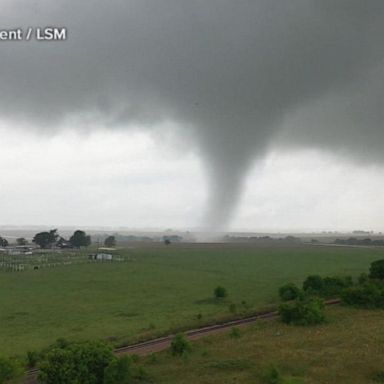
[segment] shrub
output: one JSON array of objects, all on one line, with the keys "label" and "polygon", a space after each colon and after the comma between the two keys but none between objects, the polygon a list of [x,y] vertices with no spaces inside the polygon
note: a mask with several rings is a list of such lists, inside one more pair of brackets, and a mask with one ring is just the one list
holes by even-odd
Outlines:
[{"label": "shrub", "polygon": [[369,277],[367,273],[361,273],[358,278],[358,283],[361,284],[367,283],[369,281]]},{"label": "shrub", "polygon": [[241,336],[241,332],[239,328],[237,327],[232,327],[230,334],[230,337],[235,338],[240,338]]},{"label": "shrub", "polygon": [[104,374],[104,379],[103,384],[128,384],[132,382],[132,374],[131,370],[132,360],[128,356],[124,356],[119,358],[113,359],[105,369]]},{"label": "shrub", "polygon": [[284,285],[279,288],[279,295],[282,301],[288,301],[293,300],[299,298],[302,294],[300,289],[296,285],[292,283],[287,283],[289,284]]},{"label": "shrub", "polygon": [[318,275],[312,275],[307,277],[303,284],[303,290],[309,294],[313,294],[327,298],[332,297],[339,296],[344,289],[353,285],[352,277],[348,276],[342,277],[327,277],[323,278]]},{"label": "shrub", "polygon": [[190,345],[189,341],[187,340],[183,334],[177,334],[173,339],[171,343],[171,347],[170,347],[172,355],[177,356],[181,356],[189,352],[191,348]]},{"label": "shrub", "polygon": [[380,283],[371,281],[364,284],[357,286],[347,288],[349,289],[344,290],[341,296],[342,300],[345,304],[363,308],[384,308],[384,286]]},{"label": "shrub", "polygon": [[283,379],[278,369],[274,366],[271,366],[266,369],[265,370],[262,376],[263,382],[266,384],[283,384]]},{"label": "shrub", "polygon": [[271,365],[263,371],[261,378],[264,384],[304,384],[304,382],[301,378],[295,377],[284,377],[276,366],[272,365]]},{"label": "shrub", "polygon": [[345,276],[347,277],[325,277],[323,280],[323,286],[321,292],[320,291],[321,296],[326,297],[330,297],[339,296],[345,288],[352,286],[353,284],[352,278],[349,276]]},{"label": "shrub", "polygon": [[71,342],[64,338],[58,338],[55,342],[51,347],[51,349],[58,348],[59,348],[63,349],[68,347],[71,343]]},{"label": "shrub", "polygon": [[40,382],[47,384],[71,384],[75,383],[90,384],[102,384],[104,377],[104,369],[113,361],[114,357],[111,348],[104,343],[98,342],[85,342],[81,343],[74,343],[64,346],[63,348],[57,347],[51,350],[46,354],[44,359],[40,366],[40,371],[39,378]]},{"label": "shrub", "polygon": [[322,301],[318,299],[312,299],[305,301],[297,301],[293,303],[285,303],[280,306],[279,312],[281,319],[284,323],[298,325],[310,325],[323,323],[325,321],[324,310],[324,305]]},{"label": "shrub", "polygon": [[379,383],[384,383],[384,371],[379,371],[377,372],[373,375],[372,380]]},{"label": "shrub", "polygon": [[384,260],[378,260],[371,263],[369,277],[373,279],[377,279],[384,280]]},{"label": "shrub", "polygon": [[28,368],[32,368],[36,367],[37,364],[40,358],[40,354],[38,352],[34,351],[28,351],[27,354],[27,364]]},{"label": "shrub", "polygon": [[324,283],[322,278],[318,275],[309,275],[303,283],[303,289],[304,291],[308,291],[311,293],[320,293],[322,292]]},{"label": "shrub", "polygon": [[221,286],[219,286],[214,289],[214,295],[216,299],[220,299],[224,298],[228,296],[227,292],[225,288]]},{"label": "shrub", "polygon": [[20,364],[15,360],[0,357],[0,384],[2,384],[17,377],[22,374],[22,369]]}]

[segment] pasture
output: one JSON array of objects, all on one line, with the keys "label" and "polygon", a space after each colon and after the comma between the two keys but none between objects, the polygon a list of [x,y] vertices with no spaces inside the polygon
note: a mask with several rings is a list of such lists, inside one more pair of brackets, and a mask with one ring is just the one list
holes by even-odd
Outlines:
[{"label": "pasture", "polygon": [[[244,384],[287,383],[296,384],[327,384],[331,383],[346,384],[378,383],[383,381],[378,378],[379,372],[384,372],[383,344],[384,336],[384,318],[381,310],[359,310],[338,306],[326,309],[328,322],[322,325],[307,327],[288,326],[276,320],[270,321],[261,320],[256,324],[240,329],[240,337],[231,337],[231,330],[224,334],[210,336],[193,343],[191,353],[184,358],[171,356],[170,352],[164,352],[157,355],[140,358],[139,364],[143,364],[151,377],[159,384],[187,384],[191,383],[220,384],[239,383]],[[276,367],[284,381],[267,381],[263,376],[271,366]]]},{"label": "pasture", "polygon": [[[0,342],[2,355],[24,354],[27,350],[40,350],[60,337],[76,340],[87,339],[106,339],[117,345],[136,341],[180,329],[196,326],[237,315],[251,312],[277,302],[277,288],[288,281],[300,284],[308,274],[334,275],[345,274],[355,276],[367,270],[371,262],[384,257],[384,250],[376,248],[321,247],[272,247],[266,248],[237,244],[203,244],[166,246],[160,244],[121,250],[118,252],[127,262],[64,264],[55,268],[28,269],[21,272],[0,272]],[[213,290],[218,284],[228,289],[229,297],[219,302],[213,299]],[[229,311],[230,304],[236,304]]]}]

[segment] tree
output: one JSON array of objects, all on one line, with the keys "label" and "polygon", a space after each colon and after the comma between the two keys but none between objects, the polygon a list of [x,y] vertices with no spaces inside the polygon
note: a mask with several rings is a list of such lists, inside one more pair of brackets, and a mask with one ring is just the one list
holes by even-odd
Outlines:
[{"label": "tree", "polygon": [[88,384],[103,384],[104,378],[104,371],[114,359],[112,350],[107,344],[99,342],[83,342],[70,344],[62,347],[57,347],[48,352],[40,365],[39,382],[46,384],[71,384],[75,383]]},{"label": "tree", "polygon": [[130,384],[132,381],[132,369],[131,358],[128,356],[122,356],[122,357],[114,359],[110,362],[109,366],[105,369],[104,376],[104,380],[103,384]]},{"label": "tree", "polygon": [[116,246],[116,241],[115,236],[109,236],[105,239],[104,244],[107,247],[112,247]]},{"label": "tree", "polygon": [[378,280],[371,280],[360,285],[350,287],[344,290],[341,295],[341,299],[345,304],[357,307],[364,308],[384,308],[384,288],[382,282]]},{"label": "tree", "polygon": [[8,241],[4,238],[0,237],[0,246],[3,247],[9,246],[7,245],[9,244]]},{"label": "tree", "polygon": [[217,286],[214,291],[214,295],[216,299],[221,299],[227,297],[227,291],[224,287],[220,286]]},{"label": "tree", "polygon": [[22,238],[17,238],[16,241],[17,245],[22,246],[24,246],[28,244],[28,242],[25,238],[21,237]]},{"label": "tree", "polygon": [[21,365],[18,361],[9,359],[7,358],[0,357],[0,384],[7,382],[23,374],[23,369]]},{"label": "tree", "polygon": [[40,246],[42,248],[47,248],[51,247],[56,243],[57,239],[59,236],[57,232],[57,229],[53,229],[48,232],[43,232],[37,233],[34,237],[32,241],[36,244]]},{"label": "tree", "polygon": [[284,301],[288,301],[293,300],[301,296],[302,294],[301,290],[294,284],[293,283],[289,283],[282,286],[279,289],[279,294],[280,298]]},{"label": "tree", "polygon": [[378,260],[371,263],[369,277],[373,279],[377,279],[384,280],[384,260]]},{"label": "tree", "polygon": [[349,287],[353,285],[353,281],[351,276],[345,276],[343,277],[325,277],[323,280],[323,288],[321,294],[322,297],[327,298],[333,297],[337,297],[341,294],[344,289]]},{"label": "tree", "polygon": [[79,248],[82,246],[89,246],[91,243],[91,237],[85,233],[86,232],[80,230],[76,230],[69,240],[71,244],[75,247]]},{"label": "tree", "polygon": [[323,289],[324,283],[322,277],[318,275],[309,275],[303,283],[303,289],[304,291],[308,291],[311,293],[320,293]]}]

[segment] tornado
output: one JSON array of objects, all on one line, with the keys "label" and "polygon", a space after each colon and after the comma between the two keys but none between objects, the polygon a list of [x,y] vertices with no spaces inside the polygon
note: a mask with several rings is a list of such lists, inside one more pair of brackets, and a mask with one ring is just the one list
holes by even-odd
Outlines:
[{"label": "tornado", "polygon": [[34,39],[0,43],[1,87],[0,120],[12,130],[16,126],[39,135],[53,135],[68,126],[81,133],[96,127],[106,130],[156,129],[165,121],[170,121],[184,131],[190,147],[199,154],[204,165],[209,193],[203,226],[215,230],[226,230],[241,201],[243,186],[249,170],[266,156],[272,148],[318,148],[325,151],[338,151],[353,161],[382,164],[383,122],[384,3],[380,0],[253,0],[217,0],[201,1],[179,0],[117,0],[112,2],[63,0],[52,1],[6,0],[2,3],[1,25],[4,29],[52,27],[65,28],[67,38],[62,41],[38,41]]}]

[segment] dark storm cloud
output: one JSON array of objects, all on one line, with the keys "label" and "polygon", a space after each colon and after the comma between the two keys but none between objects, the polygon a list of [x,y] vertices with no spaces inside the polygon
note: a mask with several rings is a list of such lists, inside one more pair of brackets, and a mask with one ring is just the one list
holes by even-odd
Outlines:
[{"label": "dark storm cloud", "polygon": [[245,174],[256,158],[262,158],[275,141],[285,145],[312,146],[331,149],[341,148],[347,153],[358,156],[373,152],[367,149],[372,144],[378,160],[384,137],[382,126],[383,61],[384,3],[380,0],[363,1],[359,0],[176,0],[48,1],[15,0],[4,3],[0,19],[1,27],[54,26],[67,26],[69,39],[65,42],[7,42],[0,45],[1,117],[12,120],[24,120],[44,130],[54,130],[65,120],[71,118],[100,121],[108,127],[137,124],[150,127],[164,120],[171,120],[193,131],[207,167],[212,190],[207,222],[213,226],[225,225],[233,212]]}]

